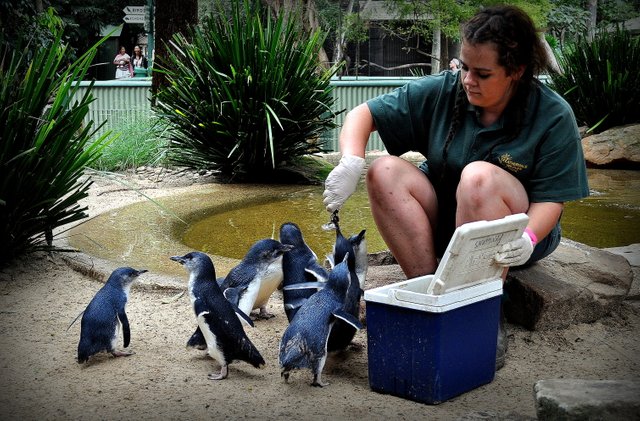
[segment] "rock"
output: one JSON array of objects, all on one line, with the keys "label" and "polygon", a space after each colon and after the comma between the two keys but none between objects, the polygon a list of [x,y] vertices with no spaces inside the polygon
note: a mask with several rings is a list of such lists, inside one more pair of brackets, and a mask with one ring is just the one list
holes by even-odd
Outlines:
[{"label": "rock", "polygon": [[570,379],[539,380],[534,387],[537,416],[539,420],[636,420],[640,419],[640,382],[625,380],[592,380]]},{"label": "rock", "polygon": [[628,261],[622,256],[566,239],[563,239],[555,252],[530,267],[510,270],[505,288],[508,299],[504,305],[505,314],[508,320],[532,330],[542,330],[561,329],[577,323],[590,323],[599,319],[618,307],[627,296],[633,281],[633,272]]},{"label": "rock", "polygon": [[636,169],[640,169],[640,125],[629,125],[625,126],[615,127],[600,133],[582,138],[582,143],[585,159],[588,163],[596,166],[621,167]]},{"label": "rock", "polygon": [[603,250],[623,256],[628,261],[632,268],[633,274],[633,281],[628,294],[628,299],[640,299],[640,243],[636,243],[627,246],[607,248]]},{"label": "rock", "polygon": [[477,411],[479,412],[472,412],[459,417],[454,420],[457,421],[535,421],[536,418],[514,412],[502,413],[491,412],[481,411],[483,412]]},{"label": "rock", "polygon": [[393,255],[388,251],[383,251],[375,253],[368,253],[368,263],[370,266],[374,266],[393,265],[397,263]]}]

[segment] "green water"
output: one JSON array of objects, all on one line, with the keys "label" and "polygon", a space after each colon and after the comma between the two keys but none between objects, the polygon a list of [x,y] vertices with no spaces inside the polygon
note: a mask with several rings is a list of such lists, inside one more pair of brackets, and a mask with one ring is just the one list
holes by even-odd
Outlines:
[{"label": "green water", "polygon": [[[168,257],[194,250],[202,250],[212,255],[219,275],[225,275],[256,241],[263,238],[278,238],[279,227],[285,222],[294,222],[300,226],[305,239],[321,260],[331,251],[335,238],[335,231],[325,231],[320,227],[328,221],[328,215],[322,203],[322,187],[255,185],[227,185],[213,184],[192,187],[182,193],[155,199],[161,206],[145,201],[103,213],[71,230],[68,236],[69,245],[97,258],[105,259],[120,266],[142,267],[156,272],[184,277],[184,269]],[[589,170],[589,183],[593,195],[585,199],[567,204],[562,221],[563,235],[567,238],[600,248],[622,246],[640,242],[640,171]],[[365,229],[369,252],[386,250],[372,219],[365,188],[362,184],[340,213],[341,227],[346,236]]]},{"label": "green water", "polygon": [[624,170],[588,170],[591,195],[583,200],[570,202],[566,204],[562,220],[563,236],[570,239],[596,247],[601,248],[622,246],[640,242],[640,172]]},{"label": "green water", "polygon": [[[269,237],[278,238],[278,231],[281,224],[290,221],[299,225],[308,244],[321,258],[331,250],[336,234],[332,231],[323,231],[321,227],[328,219],[322,203],[322,187],[314,187],[255,205],[212,214],[190,224],[182,239],[184,244],[212,254],[241,258],[249,247],[258,239]],[[583,200],[567,203],[562,221],[563,237],[600,248],[620,246],[640,242],[640,173],[636,171],[589,170],[591,196]],[[363,229],[367,230],[367,242],[370,253],[387,249],[378,233],[371,215],[365,187],[361,186],[340,212],[341,226],[345,234],[354,234]]]},{"label": "green water", "polygon": [[[324,231],[321,226],[328,222],[329,216],[322,202],[322,188],[314,187],[282,196],[275,196],[271,200],[237,209],[215,213],[191,223],[181,240],[185,244],[211,254],[220,255],[241,259],[252,244],[262,238],[279,238],[279,227],[286,222],[295,222],[300,228],[306,242],[322,261],[326,254],[331,253],[336,234],[334,230]],[[364,186],[360,187],[358,193],[351,198],[340,212],[340,225],[342,232],[346,235],[356,234],[365,228],[368,249],[370,253],[385,250],[386,246],[379,235],[372,218]]]}]

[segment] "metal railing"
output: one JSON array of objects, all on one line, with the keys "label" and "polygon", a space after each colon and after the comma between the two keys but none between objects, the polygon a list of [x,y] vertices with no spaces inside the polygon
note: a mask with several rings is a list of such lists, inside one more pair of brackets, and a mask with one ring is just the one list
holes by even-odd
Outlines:
[{"label": "metal railing", "polygon": [[[142,118],[148,118],[151,112],[150,99],[151,77],[147,78],[134,78],[125,80],[95,81],[92,90],[95,101],[89,106],[89,112],[85,118],[85,124],[92,120],[96,126],[100,124],[106,120],[106,124],[100,129],[98,135],[110,130],[116,132]],[[367,100],[402,86],[417,77],[352,77],[333,78],[330,85],[334,87],[333,94],[336,100],[333,107],[334,111],[344,110],[348,111]],[[326,149],[338,151],[338,135],[346,113],[339,114],[336,118],[337,128],[326,133],[323,138]],[[385,150],[384,146],[378,135],[373,133],[366,150]],[[89,86],[91,82],[80,82],[80,88],[78,94],[82,95]],[[540,77],[544,83],[548,80],[544,77]]]},{"label": "metal railing", "polygon": [[[92,92],[95,99],[90,105],[89,111],[85,118],[85,125],[93,119],[95,127],[107,121],[97,134],[101,135],[107,131],[117,132],[142,119],[148,118],[151,112],[150,100],[151,78],[134,78],[126,80],[94,81]],[[332,80],[331,84],[334,88],[333,94],[336,99],[334,106],[335,111],[344,110],[348,111],[363,102],[369,99],[390,91],[416,78],[410,77],[399,78],[379,77],[343,77]],[[327,149],[337,151],[339,130],[346,114],[341,112],[336,118],[338,128],[326,133],[323,139]],[[384,146],[378,135],[374,133],[368,145],[368,150],[383,150]],[[82,95],[90,87],[90,82],[82,81],[77,95]]]}]

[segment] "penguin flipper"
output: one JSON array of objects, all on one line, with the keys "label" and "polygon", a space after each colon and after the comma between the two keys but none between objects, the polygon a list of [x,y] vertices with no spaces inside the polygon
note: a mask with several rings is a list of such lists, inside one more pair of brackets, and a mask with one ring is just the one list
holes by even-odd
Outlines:
[{"label": "penguin flipper", "polygon": [[300,308],[307,300],[308,299],[304,297],[300,297],[295,299],[290,300],[285,304],[284,305],[285,310],[291,310]]},{"label": "penguin flipper", "polygon": [[233,309],[240,319],[242,321],[246,322],[250,327],[254,327],[254,324],[250,317],[243,312],[236,304],[232,303],[230,303]]},{"label": "penguin flipper", "polygon": [[223,292],[224,297],[231,303],[237,306],[239,302],[241,293],[247,288],[230,287],[224,289]]},{"label": "penguin flipper", "polygon": [[124,345],[125,349],[129,345],[130,341],[130,328],[128,319],[124,309],[122,311],[118,312],[118,317],[122,325],[123,333]]},{"label": "penguin flipper", "polygon": [[257,349],[249,339],[245,336],[246,337],[241,338],[239,343],[241,352],[239,358],[251,364],[256,368],[260,368],[266,364],[265,360]]},{"label": "penguin flipper", "polygon": [[317,262],[315,259],[312,259],[304,270],[306,274],[307,273],[311,275],[319,282],[326,282],[328,278],[327,270],[319,264]]},{"label": "penguin flipper", "polygon": [[284,287],[283,290],[288,291],[294,290],[313,289],[319,290],[323,289],[326,285],[326,283],[324,282],[302,282],[293,284]]},{"label": "penguin flipper", "polygon": [[333,316],[337,318],[342,320],[352,326],[356,329],[362,329],[363,327],[359,320],[355,317],[342,309],[338,309],[333,312],[332,313]]}]

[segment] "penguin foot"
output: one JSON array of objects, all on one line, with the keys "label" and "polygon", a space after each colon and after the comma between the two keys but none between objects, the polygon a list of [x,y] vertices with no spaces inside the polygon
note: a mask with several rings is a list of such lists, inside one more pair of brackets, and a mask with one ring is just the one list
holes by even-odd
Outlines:
[{"label": "penguin foot", "polygon": [[266,307],[261,307],[259,312],[256,317],[258,319],[260,319],[267,320],[275,317],[275,315],[271,313],[269,313],[266,309]]},{"label": "penguin foot", "polygon": [[135,354],[135,352],[131,351],[112,351],[111,354],[115,357],[127,357]]},{"label": "penguin foot", "polygon": [[280,376],[284,378],[285,383],[288,383],[289,378],[290,374],[289,372],[282,372]]},{"label": "penguin foot", "polygon": [[311,386],[316,387],[324,387],[329,385],[331,383],[325,382],[327,383],[323,383],[321,380],[320,375],[316,376],[314,376],[314,379],[311,385]]},{"label": "penguin foot", "polygon": [[211,373],[207,376],[209,380],[222,380],[228,377],[228,366],[226,365],[221,367],[221,369],[220,373]]}]

